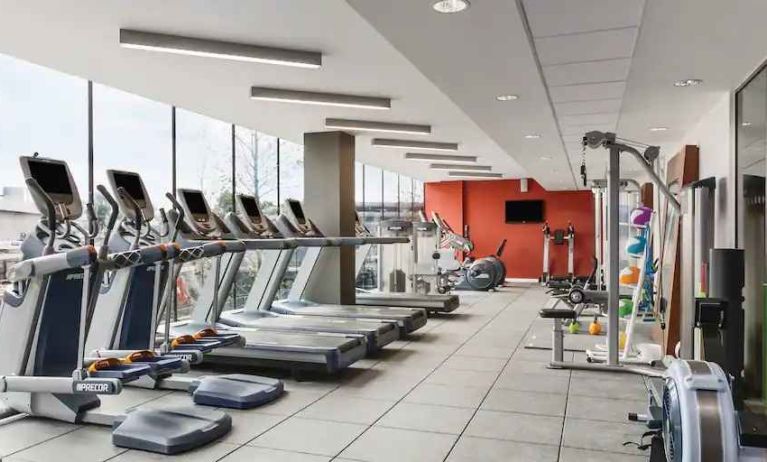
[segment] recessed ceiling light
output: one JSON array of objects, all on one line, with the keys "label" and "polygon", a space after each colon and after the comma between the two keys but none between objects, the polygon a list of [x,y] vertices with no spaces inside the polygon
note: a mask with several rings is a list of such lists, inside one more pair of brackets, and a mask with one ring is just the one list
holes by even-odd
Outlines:
[{"label": "recessed ceiling light", "polygon": [[406,140],[392,139],[374,138],[372,141],[372,145],[377,147],[394,148],[417,149],[421,149],[443,151],[458,151],[458,143],[422,141]]},{"label": "recessed ceiling light", "polygon": [[434,163],[429,166],[430,169],[439,170],[447,170],[478,171],[491,171],[493,166],[483,165],[461,165],[453,163]]},{"label": "recessed ceiling light", "polygon": [[440,13],[448,14],[457,13],[464,11],[469,8],[470,4],[468,0],[438,0],[432,4],[432,8],[436,11]]},{"label": "recessed ceiling light", "polygon": [[325,123],[326,128],[333,129],[382,132],[424,135],[430,135],[432,126],[424,125],[369,121],[342,119],[330,118],[326,118]]},{"label": "recessed ceiling light", "polygon": [[391,108],[391,100],[386,98],[341,94],[302,91],[260,87],[251,87],[251,99],[280,102],[345,107],[368,109],[387,110]]},{"label": "recessed ceiling light", "polygon": [[499,101],[504,102],[517,100],[519,98],[518,95],[510,94],[507,94],[503,95],[499,95],[495,97]]},{"label": "recessed ceiling light", "polygon": [[454,155],[423,153],[405,153],[405,159],[419,161],[438,161],[458,163],[477,163],[477,156]]},{"label": "recessed ceiling light", "polygon": [[524,138],[529,139],[538,139],[542,137],[538,134],[528,134],[524,136],[526,137]]},{"label": "recessed ceiling light", "polygon": [[674,82],[674,86],[677,87],[684,87],[695,86],[703,83],[703,80],[699,79],[685,79]]},{"label": "recessed ceiling light", "polygon": [[742,121],[741,126],[745,127],[749,127],[753,124],[750,122],[743,122]]},{"label": "recessed ceiling light", "polygon": [[119,29],[119,42],[121,47],[168,53],[207,57],[223,59],[308,68],[319,68],[322,64],[322,54],[317,52],[278,48],[222,41],[164,34],[126,29]]},{"label": "recessed ceiling light", "polygon": [[551,159],[551,157],[545,156],[541,156],[540,159],[544,161],[550,161]]},{"label": "recessed ceiling light", "polygon": [[648,129],[652,132],[663,132],[668,130],[668,128],[666,127],[652,127]]}]

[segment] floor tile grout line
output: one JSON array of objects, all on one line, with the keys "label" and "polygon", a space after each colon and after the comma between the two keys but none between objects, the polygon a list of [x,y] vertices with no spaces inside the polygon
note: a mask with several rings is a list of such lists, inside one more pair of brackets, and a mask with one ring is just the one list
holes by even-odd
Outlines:
[{"label": "floor tile grout line", "polygon": [[[420,385],[436,370],[440,367],[462,347],[473,338],[490,323],[494,320],[522,295],[524,292],[517,294],[512,294],[513,298],[502,306],[489,320],[484,323],[470,336],[463,342],[457,345],[455,349],[445,357],[443,361],[428,374],[418,382],[405,393],[388,409],[362,432],[336,454],[331,460],[332,461],[340,457],[340,455],[352,445],[363,435],[368,431],[390,411],[404,400],[404,398]],[[491,296],[489,294],[470,304],[467,308],[472,308],[481,301],[485,300]]]},{"label": "floor tile grout line", "polygon": [[[2,457],[10,457],[20,453],[27,450],[34,448],[43,444],[49,442],[58,438],[75,432],[85,427],[81,426],[77,426],[77,427],[69,430],[65,432],[36,443],[25,447],[8,454]],[[30,416],[26,418],[33,417]],[[2,459],[0,457],[0,462]]]},{"label": "floor tile grout line", "polygon": [[567,422],[568,407],[569,403],[570,391],[571,386],[573,377],[572,376],[572,369],[568,373],[568,379],[567,392],[565,395],[565,403],[564,414],[562,422],[562,426],[560,434],[560,441],[558,446],[557,455],[557,461],[559,461],[561,457],[562,448],[564,441],[564,437],[565,429]]},{"label": "floor tile grout line", "polygon": [[[443,462],[449,458],[456,446],[476,416],[487,397],[492,391],[495,385],[515,354],[519,349],[519,347],[523,342],[532,327],[534,320],[530,322],[530,323],[515,347],[510,357],[506,361],[502,369],[498,373],[495,380],[481,400],[471,417],[467,422],[464,427],[443,459]],[[510,302],[493,319],[508,309],[513,302]],[[523,293],[524,294],[530,290],[528,287]],[[482,330],[483,326],[478,332]]]}]

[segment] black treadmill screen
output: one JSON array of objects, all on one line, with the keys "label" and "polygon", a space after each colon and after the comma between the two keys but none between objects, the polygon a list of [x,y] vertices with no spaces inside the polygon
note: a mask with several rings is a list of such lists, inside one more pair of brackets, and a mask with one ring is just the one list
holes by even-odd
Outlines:
[{"label": "black treadmill screen", "polygon": [[190,212],[196,215],[208,215],[209,213],[202,193],[198,192],[192,192],[188,191],[184,193],[184,197]]},{"label": "black treadmill screen", "polygon": [[293,214],[298,222],[301,223],[305,222],[305,217],[300,201],[289,199],[288,203]]},{"label": "black treadmill screen", "polygon": [[127,173],[113,173],[116,188],[123,188],[134,201],[142,208],[146,206],[146,199],[140,178],[137,174]]},{"label": "black treadmill screen", "polygon": [[49,194],[63,195],[67,195],[71,196],[73,193],[67,169],[65,164],[56,162],[47,162],[31,160],[28,163],[31,177],[36,180],[45,192]]},{"label": "black treadmill screen", "polygon": [[245,213],[254,221],[261,221],[261,214],[255,199],[254,197],[245,196],[241,198],[241,202],[245,210]]}]

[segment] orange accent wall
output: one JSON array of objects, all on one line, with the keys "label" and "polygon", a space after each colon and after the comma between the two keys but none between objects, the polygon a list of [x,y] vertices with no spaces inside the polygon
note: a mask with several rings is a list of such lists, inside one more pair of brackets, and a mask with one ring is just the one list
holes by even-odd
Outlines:
[{"label": "orange accent wall", "polygon": [[[457,181],[430,183],[425,184],[425,209],[429,217],[434,210],[444,217],[456,232],[462,232],[464,224],[469,226],[469,237],[475,244],[474,257],[481,257],[494,253],[503,238],[509,239],[502,258],[507,267],[507,278],[539,278],[542,272],[543,246],[542,224],[505,224],[505,200],[543,200],[545,217],[552,230],[566,228],[569,221],[575,226],[575,275],[588,275],[591,270],[594,251],[594,220],[593,197],[590,191],[547,191],[534,180],[528,180],[528,192],[520,193],[519,180],[501,180],[496,181]],[[552,241],[550,248],[550,270],[553,275],[565,275],[567,271],[567,245],[555,246]]]}]

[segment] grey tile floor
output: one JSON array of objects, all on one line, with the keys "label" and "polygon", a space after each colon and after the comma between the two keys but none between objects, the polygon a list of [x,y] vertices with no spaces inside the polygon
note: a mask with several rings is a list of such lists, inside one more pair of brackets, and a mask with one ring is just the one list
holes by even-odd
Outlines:
[{"label": "grey tile floor", "polygon": [[[645,395],[642,379],[636,376],[550,370],[545,367],[550,352],[523,348],[532,339],[548,339],[550,323],[537,319],[537,311],[547,300],[540,287],[517,287],[490,294],[461,293],[462,307],[452,315],[430,319],[426,327],[406,341],[397,341],[379,358],[365,359],[338,377],[306,382],[286,381],[287,394],[275,403],[249,411],[229,411],[235,424],[231,433],[221,441],[176,458],[187,461],[271,461],[531,461],[643,461],[647,457],[623,442],[637,441],[646,428],[625,421],[628,411],[643,411]],[[4,462],[91,461],[157,461],[166,457],[118,448],[111,445],[109,429],[26,418],[0,426],[0,457]],[[190,398],[180,393],[127,389],[122,395],[103,400],[106,408],[116,411],[135,406],[159,407],[188,403]]]}]

